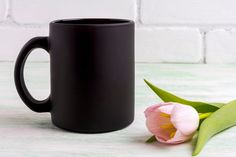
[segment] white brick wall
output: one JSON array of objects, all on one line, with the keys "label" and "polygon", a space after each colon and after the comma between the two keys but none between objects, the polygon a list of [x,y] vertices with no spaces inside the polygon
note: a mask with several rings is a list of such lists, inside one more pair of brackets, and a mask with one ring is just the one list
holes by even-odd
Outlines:
[{"label": "white brick wall", "polygon": [[[27,41],[33,37],[38,36],[47,36],[48,34],[47,28],[33,28],[25,27],[21,28],[15,27],[0,27],[0,60],[5,60],[3,61],[10,60],[15,60],[17,56],[17,55],[22,47]],[[39,61],[42,60],[44,61],[50,59],[45,51],[41,49],[34,51],[30,58],[31,60],[35,60]]]},{"label": "white brick wall", "polygon": [[1,0],[0,3],[0,22],[4,20],[6,16],[7,8],[7,1],[5,0]]},{"label": "white brick wall", "polygon": [[208,24],[212,25],[217,24],[236,24],[236,0],[142,0],[141,12],[141,19],[143,23],[152,24]]},{"label": "white brick wall", "polygon": [[135,15],[135,0],[32,0],[12,0],[12,17],[16,22],[23,23],[47,23],[53,20],[61,18],[70,18],[91,17],[108,17],[127,18],[134,19]]},{"label": "white brick wall", "polygon": [[136,32],[136,61],[141,62],[170,62],[195,63],[199,63],[203,60],[202,47],[201,35],[198,29],[186,28],[142,28],[138,29],[137,27]]},{"label": "white brick wall", "polygon": [[219,29],[221,30],[216,30],[208,32],[206,36],[206,45],[207,54],[206,58],[209,64],[210,63],[236,63],[236,30],[229,30],[227,31],[223,29]]},{"label": "white brick wall", "polygon": [[[82,0],[0,0],[0,61],[4,60],[15,60],[17,55],[24,43],[32,37],[48,34],[48,24],[51,20],[63,18],[101,17],[120,18],[128,18],[136,21],[136,62],[143,62],[178,63],[236,63],[236,0],[180,0],[176,1],[170,0]],[[48,55],[41,50],[37,50],[30,58],[32,60],[39,60],[41,61],[48,60]]]}]

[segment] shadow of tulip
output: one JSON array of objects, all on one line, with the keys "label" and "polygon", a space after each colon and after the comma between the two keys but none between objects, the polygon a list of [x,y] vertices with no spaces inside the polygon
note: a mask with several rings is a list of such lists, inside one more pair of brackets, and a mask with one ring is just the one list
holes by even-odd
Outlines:
[{"label": "shadow of tulip", "polygon": [[170,145],[161,143],[156,141],[151,143],[147,143],[146,140],[150,138],[150,135],[145,135],[141,136],[137,136],[132,138],[133,139],[132,142],[141,144],[146,147],[152,147],[156,149],[159,148],[157,149],[167,150],[174,149],[172,148],[180,146],[178,145]]}]

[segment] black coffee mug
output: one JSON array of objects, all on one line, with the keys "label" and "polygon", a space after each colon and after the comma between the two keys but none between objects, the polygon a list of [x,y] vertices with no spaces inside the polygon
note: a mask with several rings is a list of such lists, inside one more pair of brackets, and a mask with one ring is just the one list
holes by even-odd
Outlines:
[{"label": "black coffee mug", "polygon": [[[52,122],[59,127],[71,131],[87,133],[95,133],[112,131],[121,129],[129,125],[134,120],[134,22],[129,20],[117,19],[69,19],[67,20],[58,20],[50,23],[50,30],[49,37],[36,37],[28,41],[21,50],[15,64],[15,68],[14,75],[16,88],[23,102],[32,110],[36,112],[51,112]],[[41,48],[45,50],[50,54],[51,89],[51,94],[47,99],[40,101],[33,98],[26,87],[23,74],[25,61],[30,53],[34,48]]]}]

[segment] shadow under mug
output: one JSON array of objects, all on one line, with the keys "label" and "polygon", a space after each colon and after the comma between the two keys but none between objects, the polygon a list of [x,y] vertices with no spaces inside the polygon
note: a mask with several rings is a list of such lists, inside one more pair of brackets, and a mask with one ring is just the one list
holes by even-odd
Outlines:
[{"label": "shadow under mug", "polygon": [[[69,19],[54,21],[50,23],[49,37],[36,37],[28,41],[21,50],[16,61],[15,66],[14,76],[16,88],[23,102],[32,110],[36,112],[50,112],[54,124],[59,127],[70,131],[86,133],[95,133],[112,131],[121,129],[129,125],[134,120],[134,22],[129,20],[121,19]],[[34,48],[41,48],[47,51],[50,56],[50,65],[51,91],[50,95],[47,99],[40,101],[33,98],[26,87],[23,74],[25,61],[30,53]]]}]

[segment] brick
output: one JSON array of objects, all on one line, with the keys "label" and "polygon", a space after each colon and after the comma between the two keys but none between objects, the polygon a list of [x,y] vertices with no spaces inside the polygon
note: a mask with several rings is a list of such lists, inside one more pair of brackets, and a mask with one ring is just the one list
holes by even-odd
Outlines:
[{"label": "brick", "polygon": [[71,1],[65,0],[33,0],[35,1],[29,0],[12,0],[12,16],[16,22],[21,23],[47,23],[51,21],[56,19],[67,18],[76,18],[95,17],[120,18],[124,18],[135,19],[135,0],[98,0],[100,1],[94,0],[69,0]]},{"label": "brick", "polygon": [[234,0],[180,0],[176,1],[170,0],[141,0],[141,19],[143,23],[154,24],[211,24],[209,25],[216,24],[236,24],[236,11],[235,7],[236,5],[236,1]]},{"label": "brick", "polygon": [[[0,52],[0,60],[3,61],[12,61],[16,60],[16,58],[24,44],[33,37],[38,36],[47,36],[48,34],[48,29],[46,28],[28,28],[8,27],[0,27]],[[49,60],[49,55],[41,49],[37,49],[33,51],[29,57],[29,60],[40,61],[45,61]]]},{"label": "brick", "polygon": [[7,1],[5,0],[1,0],[0,3],[0,21],[3,21],[5,18],[6,13],[7,9],[7,3],[6,5]]},{"label": "brick", "polygon": [[198,29],[186,28],[136,28],[136,62],[157,62],[180,63],[197,63],[201,62],[203,57],[202,54],[202,40],[201,35]]},{"label": "brick", "polygon": [[207,33],[206,36],[206,62],[209,63],[236,63],[236,31],[235,29],[231,30],[217,29],[219,30],[214,30]]}]

